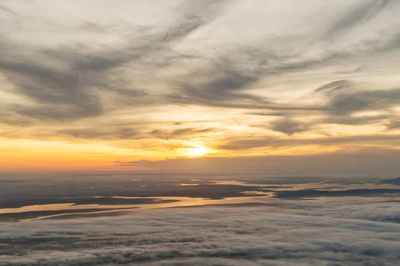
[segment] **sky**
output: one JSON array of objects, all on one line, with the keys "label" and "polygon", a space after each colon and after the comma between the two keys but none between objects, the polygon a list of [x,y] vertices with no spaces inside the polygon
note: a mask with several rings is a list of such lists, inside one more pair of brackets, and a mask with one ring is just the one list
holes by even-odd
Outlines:
[{"label": "sky", "polygon": [[345,175],[352,176],[373,175],[390,176],[399,174],[400,146],[400,34],[400,0],[354,0],[350,1],[290,0],[202,0],[141,1],[129,0],[105,1],[101,0],[69,1],[34,0],[30,1],[0,0],[0,171],[109,170],[149,171],[250,172],[278,175]]}]

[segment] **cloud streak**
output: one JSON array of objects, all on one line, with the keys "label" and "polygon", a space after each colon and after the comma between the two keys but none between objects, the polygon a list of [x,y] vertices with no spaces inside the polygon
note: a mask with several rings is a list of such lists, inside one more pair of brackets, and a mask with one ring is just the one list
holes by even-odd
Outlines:
[{"label": "cloud streak", "polygon": [[[174,0],[167,3],[155,0],[144,3],[121,1],[114,10],[105,1],[89,1],[84,4],[77,3],[33,1],[30,5],[8,1],[1,4],[0,45],[0,131],[4,138],[20,138],[33,139],[39,142],[50,139],[66,143],[73,141],[100,143],[120,149],[125,147],[127,156],[135,147],[135,158],[142,155],[166,158],[165,151],[177,150],[190,142],[223,149],[223,152],[265,147],[347,144],[352,140],[358,144],[365,143],[367,138],[378,148],[383,142],[395,144],[398,127],[400,85],[394,69],[399,69],[397,59],[399,52],[400,21],[394,12],[400,9],[399,2],[361,0],[339,3],[324,3],[314,0],[308,0],[302,3],[287,1],[206,1]],[[162,147],[150,155],[149,148]],[[250,150],[248,155],[261,155],[266,152],[255,153]],[[127,158],[112,158],[109,162],[123,160]],[[361,127],[370,137],[362,136]]]}]

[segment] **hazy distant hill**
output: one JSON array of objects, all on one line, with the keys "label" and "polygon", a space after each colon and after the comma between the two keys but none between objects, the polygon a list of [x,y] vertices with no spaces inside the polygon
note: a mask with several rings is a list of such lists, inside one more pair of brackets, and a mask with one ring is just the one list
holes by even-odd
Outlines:
[{"label": "hazy distant hill", "polygon": [[390,179],[382,180],[381,183],[392,184],[396,185],[400,185],[400,177],[396,177],[398,178]]}]

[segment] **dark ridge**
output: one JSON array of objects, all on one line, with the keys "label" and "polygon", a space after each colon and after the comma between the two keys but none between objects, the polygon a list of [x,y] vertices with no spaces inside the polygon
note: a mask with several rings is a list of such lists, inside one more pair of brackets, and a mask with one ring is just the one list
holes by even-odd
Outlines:
[{"label": "dark ridge", "polygon": [[354,196],[370,196],[388,194],[395,194],[400,193],[400,189],[356,189],[336,191],[319,190],[309,189],[304,190],[288,191],[280,191],[275,193],[275,197],[280,198],[292,198],[315,197],[333,197]]},{"label": "dark ridge", "polygon": [[58,198],[27,198],[4,200],[2,203],[0,200],[0,208],[15,208],[32,205],[54,204],[71,203],[77,205],[87,204],[110,205],[117,205],[140,204],[146,204],[165,203],[169,203],[177,201],[175,200],[166,200],[155,198],[136,198],[132,199],[126,198],[100,197],[62,197]]},{"label": "dark ridge", "polygon": [[396,185],[400,185],[400,177],[396,177],[398,178],[388,179],[382,180],[381,183],[390,184]]},{"label": "dark ridge", "polygon": [[42,211],[31,211],[19,213],[4,213],[0,214],[0,222],[7,222],[18,221],[26,219],[32,219],[40,217],[53,215],[64,214],[80,214],[91,213],[107,211],[120,210],[133,209],[133,207],[129,207],[131,208],[122,208],[114,209],[110,208],[106,209],[84,209],[64,210]]}]

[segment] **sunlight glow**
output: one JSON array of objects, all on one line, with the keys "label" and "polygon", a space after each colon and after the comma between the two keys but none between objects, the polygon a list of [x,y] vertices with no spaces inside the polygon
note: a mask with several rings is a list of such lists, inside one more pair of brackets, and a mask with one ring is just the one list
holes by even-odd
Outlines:
[{"label": "sunlight glow", "polygon": [[214,151],[210,149],[205,146],[198,144],[196,145],[194,145],[191,147],[179,149],[179,153],[189,157],[199,157],[213,152]]}]

